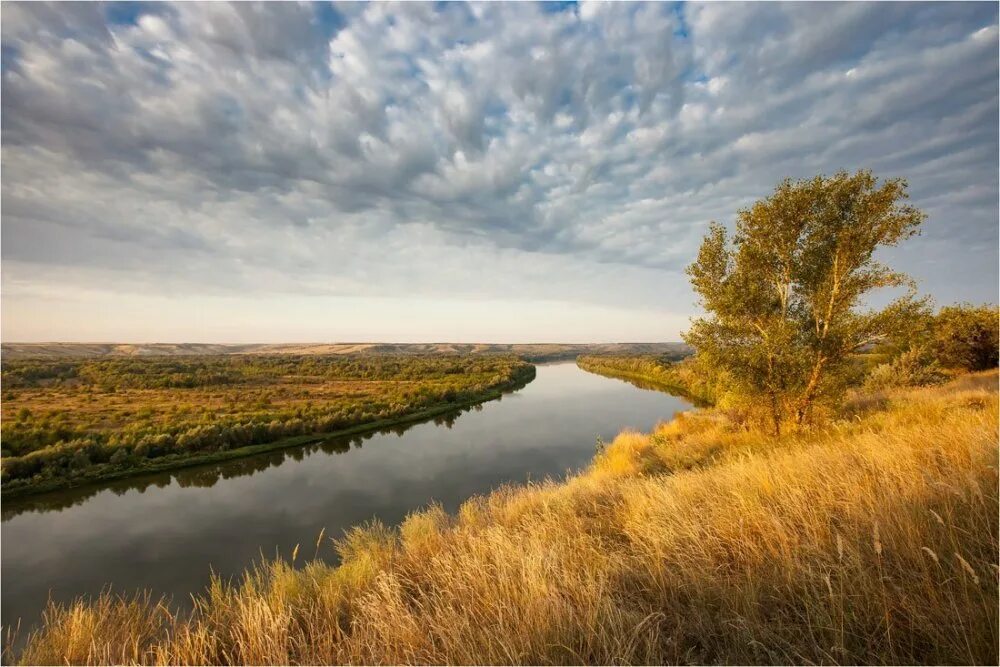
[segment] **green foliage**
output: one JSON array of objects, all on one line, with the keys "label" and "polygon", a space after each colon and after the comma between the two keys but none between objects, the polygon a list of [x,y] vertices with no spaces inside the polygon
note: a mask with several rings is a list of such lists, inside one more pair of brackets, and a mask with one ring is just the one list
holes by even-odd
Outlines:
[{"label": "green foliage", "polygon": [[967,304],[943,307],[933,321],[933,341],[934,351],[941,364],[946,367],[972,371],[983,370],[998,366],[998,311],[996,307],[988,305],[974,306]]},{"label": "green foliage", "polygon": [[[714,373],[726,375],[727,403],[740,404],[778,434],[786,423],[800,425],[814,418],[816,405],[840,400],[851,368],[851,354],[905,327],[914,314],[926,309],[926,301],[915,298],[910,280],[873,259],[878,248],[895,245],[916,233],[924,215],[914,207],[901,203],[907,197],[905,181],[896,178],[880,182],[867,170],[851,175],[843,171],[829,178],[782,182],[771,196],[738,213],[736,231],[730,241],[723,226],[713,223],[688,274],[709,316],[695,320],[684,340],[696,349],[698,360]],[[860,312],[857,305],[874,289],[910,286],[910,292],[879,311]]]},{"label": "green foliage", "polygon": [[182,462],[185,458],[398,419],[422,411],[470,401],[531,378],[534,367],[514,357],[493,355],[476,356],[442,355],[373,356],[319,355],[222,355],[205,357],[6,361],[3,366],[2,476],[4,493],[53,480],[83,479],[142,467],[147,460]]},{"label": "green foliage", "polygon": [[919,347],[915,346],[898,355],[890,362],[877,365],[867,376],[864,384],[866,389],[870,391],[876,391],[890,388],[923,386],[941,383],[945,377],[933,355],[926,347]]},{"label": "green foliage", "polygon": [[916,302],[905,317],[899,320],[873,345],[867,351],[872,353],[874,359],[878,359],[884,362],[888,362],[916,347],[924,349],[924,353],[934,357],[934,352],[932,343],[933,329],[935,317],[928,299]]},{"label": "green foliage", "polygon": [[372,356],[310,355],[223,355],[176,357],[120,357],[68,360],[30,359],[9,361],[3,364],[2,379],[5,388],[61,386],[78,384],[109,392],[131,389],[158,389],[216,387],[269,381],[279,377],[298,377],[314,382],[325,380],[426,380],[486,371],[501,368],[512,357],[494,356],[483,358],[455,355],[394,355]]},{"label": "green foliage", "polygon": [[594,373],[648,383],[654,387],[684,395],[699,403],[710,404],[716,401],[716,383],[692,357],[679,362],[674,355],[647,355],[631,356],[609,355],[588,355],[578,357],[577,365],[584,370]]}]

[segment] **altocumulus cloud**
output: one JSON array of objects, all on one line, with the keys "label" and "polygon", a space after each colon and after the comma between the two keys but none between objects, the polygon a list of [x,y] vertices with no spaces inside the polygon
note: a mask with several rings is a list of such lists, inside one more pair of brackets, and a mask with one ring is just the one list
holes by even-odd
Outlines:
[{"label": "altocumulus cloud", "polygon": [[[642,323],[622,330],[647,339],[673,338],[695,306],[683,275],[709,220],[731,221],[736,209],[767,193],[779,179],[862,167],[909,179],[914,201],[931,215],[922,236],[890,257],[940,301],[997,299],[998,35],[996,4],[566,4],[433,4],[5,3],[3,7],[3,277],[5,337],[74,338],[73,321],[53,314],[66,299],[108,305],[116,295],[143,295],[180,302],[195,295],[243,301],[244,311],[262,299],[424,299],[460,310],[471,300],[503,300],[516,315],[518,302],[643,313]],[[557,322],[539,336],[559,338],[607,337],[612,334],[562,330]],[[44,310],[48,330],[25,324]],[[318,330],[320,337],[341,338],[335,327]],[[394,331],[374,328],[371,337],[391,338]]]}]

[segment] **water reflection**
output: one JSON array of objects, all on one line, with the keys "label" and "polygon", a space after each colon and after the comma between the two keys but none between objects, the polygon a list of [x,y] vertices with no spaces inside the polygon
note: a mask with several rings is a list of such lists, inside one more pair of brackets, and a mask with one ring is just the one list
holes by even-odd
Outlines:
[{"label": "water reflection", "polygon": [[[376,437],[392,435],[400,437],[409,430],[421,424],[431,424],[451,430],[462,413],[482,411],[482,403],[439,414],[433,417],[394,425],[352,435],[333,437],[320,441],[224,461],[86,485],[71,489],[5,501],[0,515],[4,521],[27,512],[44,512],[65,509],[85,502],[96,494],[107,491],[119,496],[131,491],[145,492],[150,489],[164,488],[175,482],[180,488],[210,488],[221,480],[250,475],[281,465],[287,460],[302,461],[308,456],[321,452],[328,455],[343,454],[362,447],[363,443]],[[525,386],[521,386],[503,393],[509,393]],[[502,401],[502,396],[494,400]]]},{"label": "water reflection", "polygon": [[[627,377],[623,377],[591,371],[591,372],[610,379],[621,381],[641,389],[652,391],[657,391],[672,394],[682,394],[677,388],[671,385],[643,379]],[[683,399],[689,402],[694,406],[700,408],[710,407],[711,403],[692,395],[683,394]]]},{"label": "water reflection", "polygon": [[[322,530],[328,537],[340,537],[346,529],[375,518],[390,526],[398,523],[410,512],[435,501],[451,512],[467,499],[507,483],[560,476],[589,463],[597,437],[609,440],[624,427],[645,430],[691,405],[683,399],[583,372],[573,364],[539,365],[536,379],[521,390],[473,408],[437,416],[428,421],[233,460],[4,503],[2,530],[2,623],[9,627],[23,617],[26,627],[35,623],[48,596],[65,601],[80,595],[94,595],[109,585],[122,593],[144,588],[182,603],[206,585],[212,571],[228,578],[241,572],[262,554],[290,554],[296,544],[313,544]],[[335,553],[326,547],[319,555],[332,562]]]}]

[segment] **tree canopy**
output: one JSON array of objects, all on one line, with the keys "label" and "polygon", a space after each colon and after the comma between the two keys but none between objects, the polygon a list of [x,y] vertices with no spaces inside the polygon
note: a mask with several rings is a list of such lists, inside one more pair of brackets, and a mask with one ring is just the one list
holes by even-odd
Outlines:
[{"label": "tree canopy", "polygon": [[[688,274],[708,316],[695,320],[685,338],[708,368],[725,376],[730,395],[763,414],[776,434],[787,423],[800,425],[810,420],[815,404],[841,396],[850,355],[904,325],[909,315],[925,307],[925,300],[916,298],[911,279],[874,259],[878,248],[893,246],[917,233],[925,214],[907,203],[907,183],[901,179],[879,180],[867,169],[851,174],[845,172],[803,180],[784,180],[770,196],[738,212],[735,232],[730,239],[723,225],[713,223]],[[867,294],[882,288],[906,288],[907,292],[882,309],[861,309]]]},{"label": "tree canopy", "polygon": [[998,347],[1000,340],[998,333],[998,312],[996,306],[986,305],[974,306],[966,304],[943,307],[933,322],[934,350],[941,364],[947,367],[976,371],[996,367],[998,363]]}]

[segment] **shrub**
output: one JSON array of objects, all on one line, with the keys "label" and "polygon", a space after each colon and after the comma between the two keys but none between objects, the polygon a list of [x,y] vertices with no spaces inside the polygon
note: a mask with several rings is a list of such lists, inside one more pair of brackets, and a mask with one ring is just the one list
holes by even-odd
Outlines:
[{"label": "shrub", "polygon": [[967,303],[943,308],[935,318],[933,326],[934,340],[934,351],[940,363],[946,367],[974,371],[998,367],[998,312],[996,307],[988,305],[974,306]]},{"label": "shrub", "polygon": [[937,362],[927,348],[913,347],[900,355],[890,362],[878,365],[870,372],[865,381],[866,389],[873,391],[895,387],[909,387],[930,385],[941,382],[944,377]]},{"label": "shrub", "polygon": [[117,465],[121,464],[127,461],[130,457],[129,451],[126,448],[122,447],[117,449],[110,459],[110,463]]},{"label": "shrub", "polygon": [[76,470],[81,470],[87,467],[92,463],[87,453],[84,449],[78,449],[73,454],[70,460],[71,467]]}]

